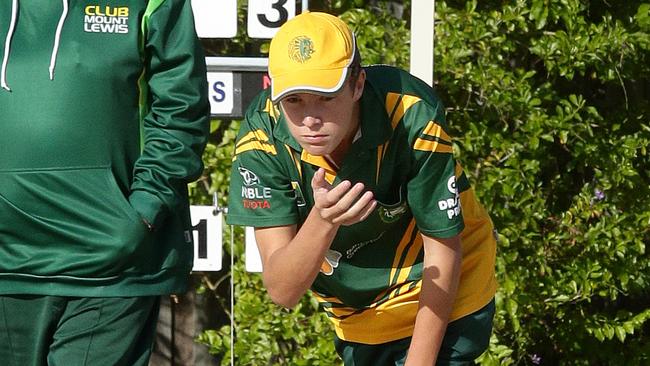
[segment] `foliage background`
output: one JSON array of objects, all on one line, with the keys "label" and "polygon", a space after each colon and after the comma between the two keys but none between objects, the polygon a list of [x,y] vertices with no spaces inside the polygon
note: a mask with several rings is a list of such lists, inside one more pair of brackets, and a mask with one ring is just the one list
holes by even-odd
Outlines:
[{"label": "foliage background", "polygon": [[[500,281],[494,331],[490,348],[480,359],[482,365],[650,365],[650,259],[645,248],[650,241],[650,4],[637,1],[556,0],[458,1],[436,1],[435,86],[447,107],[447,117],[456,138],[455,153],[468,172],[480,198],[489,211],[500,234],[496,272]],[[259,275],[244,271],[243,233],[235,228],[235,268],[224,262],[225,272],[203,275],[199,292],[218,298],[224,314],[220,326],[205,330],[198,339],[227,365],[233,351],[236,365],[340,365],[332,346],[332,330],[309,294],[293,311],[273,306],[264,290]],[[386,63],[408,69],[410,2],[351,0],[311,1],[310,8],[339,15],[354,29],[365,64]],[[227,202],[228,175],[238,121],[213,121],[211,141],[204,157],[207,168],[201,180],[191,187],[194,203],[209,203],[216,191],[222,206]],[[265,56],[269,42],[249,39],[242,33],[233,40],[203,40],[209,55]],[[232,273],[235,279],[235,349],[229,350],[230,339],[227,278]],[[239,15],[244,17],[246,2],[241,0]]]}]

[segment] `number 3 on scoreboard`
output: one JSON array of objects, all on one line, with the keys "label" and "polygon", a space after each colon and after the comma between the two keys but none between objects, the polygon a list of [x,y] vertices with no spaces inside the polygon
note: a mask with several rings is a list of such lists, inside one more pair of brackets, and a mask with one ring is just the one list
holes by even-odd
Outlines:
[{"label": "number 3 on scoreboard", "polygon": [[249,0],[248,5],[248,16],[247,31],[250,38],[272,38],[275,34],[278,28],[289,19],[295,16],[295,0]]}]

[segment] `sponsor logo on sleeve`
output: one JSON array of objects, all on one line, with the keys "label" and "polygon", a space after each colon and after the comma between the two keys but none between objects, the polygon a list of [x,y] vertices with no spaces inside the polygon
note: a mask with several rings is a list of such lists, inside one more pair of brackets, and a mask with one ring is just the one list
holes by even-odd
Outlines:
[{"label": "sponsor logo on sleeve", "polygon": [[241,191],[242,203],[244,208],[253,210],[260,209],[268,209],[272,207],[269,201],[272,198],[271,189],[268,187],[261,186],[259,177],[252,171],[239,166],[238,171],[242,178],[243,184],[241,187]]},{"label": "sponsor logo on sleeve", "polygon": [[129,8],[125,6],[115,6],[89,5],[84,8],[84,31],[90,33],[107,33],[124,34],[129,33],[129,27],[128,23],[129,17]]},{"label": "sponsor logo on sleeve", "polygon": [[455,176],[451,176],[447,181],[447,185],[448,191],[454,195],[453,198],[449,198],[442,200],[438,200],[438,206],[441,211],[446,211],[447,215],[450,220],[460,214],[461,210],[459,195],[456,185],[456,181]]}]

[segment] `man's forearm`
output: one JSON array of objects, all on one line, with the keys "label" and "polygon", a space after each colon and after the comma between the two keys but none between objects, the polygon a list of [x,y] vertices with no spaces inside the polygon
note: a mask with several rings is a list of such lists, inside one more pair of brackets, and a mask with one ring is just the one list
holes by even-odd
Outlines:
[{"label": "man's forearm", "polygon": [[354,184],[348,181],[341,182],[335,187],[330,185],[325,179],[325,171],[321,168],[316,173],[311,181],[315,203],[306,220],[296,233],[296,225],[262,229],[256,229],[256,237],[259,244],[264,266],[264,279],[265,285],[273,301],[285,307],[293,307],[312,284],[318,273],[340,225],[351,225],[364,220],[377,205],[372,192],[364,192],[364,185],[360,183]]},{"label": "man's forearm", "polygon": [[460,241],[457,237],[452,239],[438,240],[439,244],[427,244],[427,240],[434,240],[425,238],[425,253],[423,274],[418,313],[406,365],[410,366],[419,365],[431,366],[435,364],[455,299],[460,275],[461,252],[460,247]]},{"label": "man's forearm", "polygon": [[[338,230],[338,226],[322,219],[316,210],[312,210],[306,220],[292,239],[292,232],[286,232],[289,243],[275,250],[266,261],[263,274],[264,283],[272,300],[278,304],[288,308],[295,306],[300,299],[310,287],[318,274],[328,250]],[[257,230],[257,235],[264,237],[265,229]]]}]

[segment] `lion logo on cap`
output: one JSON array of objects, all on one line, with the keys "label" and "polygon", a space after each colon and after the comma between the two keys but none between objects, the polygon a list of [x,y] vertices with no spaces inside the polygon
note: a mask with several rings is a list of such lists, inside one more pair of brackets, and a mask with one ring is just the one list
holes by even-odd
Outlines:
[{"label": "lion logo on cap", "polygon": [[296,62],[303,63],[310,59],[313,53],[315,52],[312,41],[309,37],[305,36],[300,36],[293,38],[289,45],[289,58]]}]

